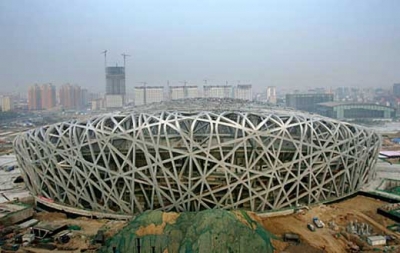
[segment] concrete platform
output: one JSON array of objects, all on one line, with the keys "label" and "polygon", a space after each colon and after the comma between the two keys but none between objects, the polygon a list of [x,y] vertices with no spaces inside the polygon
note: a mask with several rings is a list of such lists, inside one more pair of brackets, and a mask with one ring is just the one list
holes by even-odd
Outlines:
[{"label": "concrete platform", "polygon": [[0,204],[0,225],[5,226],[7,226],[12,225],[27,219],[33,216],[34,212],[33,207],[31,206],[20,203],[4,203]]}]

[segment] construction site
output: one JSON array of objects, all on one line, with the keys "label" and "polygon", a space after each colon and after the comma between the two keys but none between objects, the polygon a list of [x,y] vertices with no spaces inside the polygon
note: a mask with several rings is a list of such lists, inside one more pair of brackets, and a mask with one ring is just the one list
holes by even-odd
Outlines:
[{"label": "construction site", "polygon": [[376,167],[376,174],[371,182],[357,192],[331,202],[324,202],[265,212],[253,212],[240,209],[232,210],[211,209],[193,212],[167,212],[158,210],[148,211],[135,215],[126,215],[104,218],[99,212],[89,211],[75,213],[65,207],[57,210],[41,204],[52,200],[46,199],[38,200],[31,196],[20,176],[20,169],[11,149],[4,150],[0,158],[0,242],[1,252],[132,252],[136,253],[155,252],[285,252],[400,252],[400,196],[400,157],[385,151],[400,151],[400,145],[392,141],[400,133],[384,135],[383,143]]},{"label": "construction site", "polygon": [[358,195],[337,203],[298,209],[287,215],[262,215],[251,212],[238,211],[209,210],[198,212],[189,212],[177,213],[173,212],[149,211],[127,220],[94,219],[87,217],[72,217],[64,213],[38,210],[29,205],[18,203],[0,204],[1,216],[0,244],[3,252],[294,252],[400,252],[400,224],[393,220],[377,213],[378,209],[390,203],[374,198]]}]

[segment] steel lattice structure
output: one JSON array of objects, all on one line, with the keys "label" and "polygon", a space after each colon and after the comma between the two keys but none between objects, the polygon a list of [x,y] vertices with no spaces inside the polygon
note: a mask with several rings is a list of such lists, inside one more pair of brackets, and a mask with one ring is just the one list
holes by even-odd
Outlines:
[{"label": "steel lattice structure", "polygon": [[373,177],[380,139],[376,133],[365,128],[323,117],[289,110],[234,103],[206,101],[201,103],[207,108],[202,110],[196,109],[195,102],[181,102],[168,107],[164,104],[155,109],[128,111],[96,116],[86,121],[65,122],[32,130],[17,137],[13,145],[26,183],[33,195],[46,197],[64,205],[103,212],[132,214],[152,209],[191,211],[209,208],[235,209],[240,208],[261,212],[337,199],[357,191]]}]

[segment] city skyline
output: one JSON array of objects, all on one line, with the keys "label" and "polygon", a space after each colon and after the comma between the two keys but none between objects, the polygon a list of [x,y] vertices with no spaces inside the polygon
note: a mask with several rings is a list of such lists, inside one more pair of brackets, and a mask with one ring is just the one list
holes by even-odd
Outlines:
[{"label": "city skyline", "polygon": [[305,89],[319,87],[389,87],[400,80],[400,58],[394,57],[400,53],[400,17],[396,14],[400,6],[399,1],[327,1],[323,3],[310,1],[283,1],[275,2],[251,1],[247,2],[233,1],[204,2],[176,1],[166,4],[160,1],[107,3],[94,1],[77,2],[63,1],[8,1],[0,3],[0,26],[4,34],[0,48],[0,92],[24,91],[33,83],[76,83],[95,92],[104,92],[104,61],[101,52],[108,50],[108,66],[123,66],[123,53],[131,55],[126,61],[126,86],[128,91],[144,80],[150,84],[166,86],[168,79],[173,85],[188,79],[191,84],[202,85],[206,78],[210,84],[223,85],[227,79],[229,84],[252,83],[255,91],[271,86],[288,89],[294,85]]}]

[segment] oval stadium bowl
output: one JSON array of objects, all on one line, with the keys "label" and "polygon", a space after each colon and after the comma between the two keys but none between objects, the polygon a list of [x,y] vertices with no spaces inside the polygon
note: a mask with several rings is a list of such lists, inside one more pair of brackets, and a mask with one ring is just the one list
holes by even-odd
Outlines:
[{"label": "oval stadium bowl", "polygon": [[71,121],[38,128],[19,135],[14,142],[14,149],[26,183],[32,194],[38,198],[70,207],[99,212],[130,215],[150,210],[194,211],[213,208],[230,209],[241,209],[263,212],[335,200],[356,192],[372,178],[380,144],[380,138],[376,133],[366,128],[307,113],[242,101],[210,99],[195,99],[174,101],[125,111],[94,116],[86,121]]}]

